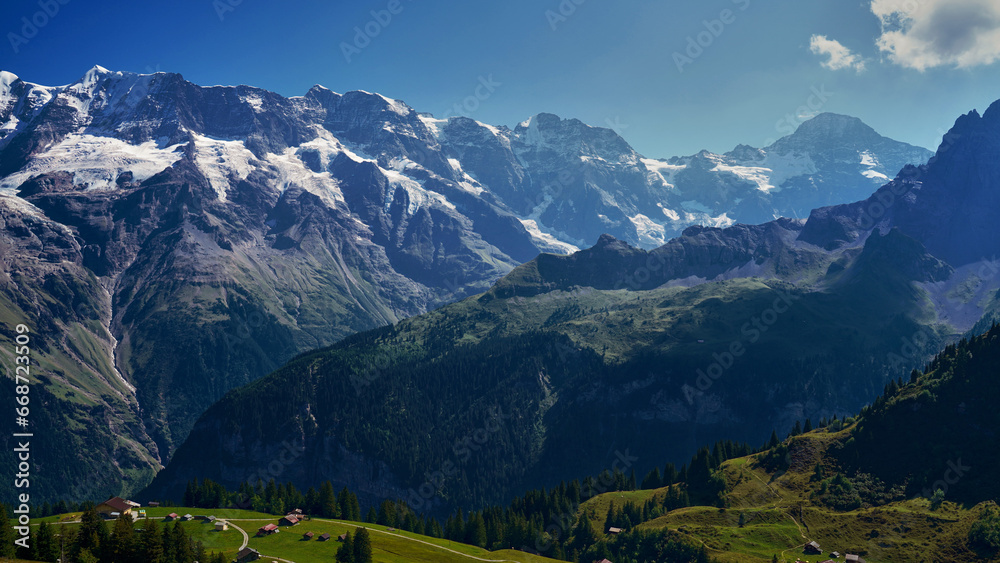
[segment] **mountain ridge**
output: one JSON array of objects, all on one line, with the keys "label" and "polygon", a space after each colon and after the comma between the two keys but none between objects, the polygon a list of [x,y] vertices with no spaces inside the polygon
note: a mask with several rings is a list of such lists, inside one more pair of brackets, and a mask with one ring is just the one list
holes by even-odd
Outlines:
[{"label": "mountain ridge", "polygon": [[[613,444],[628,444],[639,457],[675,460],[693,435],[703,444],[721,438],[761,442],[769,426],[784,430],[797,420],[856,412],[889,380],[917,367],[944,343],[961,335],[988,312],[982,297],[1000,289],[997,277],[975,280],[969,267],[986,265],[940,254],[911,220],[931,207],[954,185],[939,172],[993,147],[981,139],[1000,139],[1000,130],[962,117],[928,164],[905,168],[893,180],[860,202],[814,210],[808,220],[781,219],[757,226],[689,227],[682,236],[654,250],[637,249],[610,235],[601,236],[595,247],[567,256],[544,254],[514,270],[484,294],[405,321],[371,337],[379,344],[329,348],[289,366],[258,384],[271,386],[309,374],[318,388],[338,386],[366,371],[354,354],[370,358],[385,349],[406,347],[418,353],[403,366],[399,359],[380,362],[379,394],[355,396],[346,386],[343,390],[358,407],[335,395],[333,409],[371,409],[363,421],[388,407],[379,397],[402,401],[395,385],[415,393],[431,384],[407,380],[417,365],[433,366],[455,378],[437,381],[438,397],[451,413],[462,392],[448,387],[466,378],[482,377],[470,356],[530,358],[538,367],[509,366],[507,376],[529,392],[520,423],[507,429],[508,440],[533,436],[528,427],[542,433],[540,457],[500,463],[509,452],[507,439],[486,456],[505,470],[505,478],[476,466],[460,470],[459,484],[450,485],[440,500],[488,501],[475,486],[508,484],[510,493],[558,481],[560,475],[595,473]],[[242,432],[237,444],[220,444],[209,426],[233,423],[233,412],[256,413],[247,394],[225,398],[202,417],[183,455],[160,473],[148,492],[162,495],[197,474],[217,480],[261,461],[244,453],[263,436]],[[409,455],[401,458],[377,436],[325,424],[320,415],[306,436],[306,459],[334,459],[314,436],[327,432],[348,436],[356,451],[387,464],[395,485],[411,483]],[[995,160],[979,158],[958,187],[973,196],[990,189]],[[963,284],[971,288],[962,300],[976,315],[947,316],[951,288]],[[962,233],[967,246],[985,253],[997,240],[974,225]],[[293,483],[332,477],[309,463],[287,475]],[[224,450],[226,454],[207,464],[192,457],[192,451]],[[970,199],[952,198],[946,213],[962,214],[961,205],[975,205]],[[346,486],[367,493],[373,484],[347,476]],[[491,404],[507,398],[477,393],[467,398]],[[422,462],[435,467],[442,459],[424,453]],[[509,346],[528,341],[534,347],[503,352]],[[437,427],[431,445],[449,439]],[[407,404],[393,412],[407,413],[423,408]],[[392,444],[408,444],[406,436],[394,434]],[[319,402],[307,393],[301,398],[318,409]],[[278,411],[259,405],[272,420]],[[756,436],[739,433],[748,428],[760,429]],[[563,375],[568,362],[575,376]]]},{"label": "mountain ridge", "polygon": [[[546,251],[567,253],[609,229],[622,239],[653,246],[668,232],[641,211],[665,216],[655,199],[665,192],[669,165],[680,174],[687,168],[643,158],[613,131],[546,114],[516,130],[492,127],[464,117],[437,121],[392,98],[360,91],[340,94],[318,86],[293,99],[250,86],[198,86],[171,72],[142,75],[94,67],[73,83],[57,87],[36,86],[5,73],[0,90],[0,206],[5,216],[1,259],[14,276],[3,276],[4,314],[46,329],[46,361],[55,391],[49,424],[77,431],[84,462],[47,461],[91,474],[115,459],[96,485],[116,494],[138,488],[181,443],[201,411],[230,390],[276,369],[299,352],[332,344],[344,336],[409,317],[486,290],[515,267]],[[707,266],[704,275],[722,275],[729,251],[711,247],[712,230],[692,246]],[[108,427],[87,428],[84,411],[96,408],[110,414]],[[677,228],[710,215],[698,210],[685,212]],[[771,234],[780,238],[795,230],[790,223]],[[870,191],[871,179],[851,171]],[[741,189],[760,190],[740,179]]]}]

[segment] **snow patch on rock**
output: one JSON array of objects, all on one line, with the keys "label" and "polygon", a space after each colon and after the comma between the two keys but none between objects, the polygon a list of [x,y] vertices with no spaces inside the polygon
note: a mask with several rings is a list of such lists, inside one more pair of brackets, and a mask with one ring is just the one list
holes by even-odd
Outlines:
[{"label": "snow patch on rock", "polygon": [[70,134],[65,139],[34,158],[25,168],[0,180],[0,190],[13,190],[32,177],[55,172],[72,173],[74,185],[86,190],[102,190],[117,189],[116,181],[121,173],[128,171],[133,173],[133,181],[142,182],[176,163],[182,156],[181,145],[162,147],[152,140],[140,145],[134,145],[115,138],[85,134]]}]

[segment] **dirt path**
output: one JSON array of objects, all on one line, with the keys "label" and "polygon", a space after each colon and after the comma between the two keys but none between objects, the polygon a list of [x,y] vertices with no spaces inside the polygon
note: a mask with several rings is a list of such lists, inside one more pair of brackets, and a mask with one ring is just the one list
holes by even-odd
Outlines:
[{"label": "dirt path", "polygon": [[749,470],[749,473],[757,480],[766,487],[769,492],[778,498],[769,508],[780,510],[789,518],[793,521],[801,538],[805,541],[803,544],[791,547],[781,551],[780,556],[781,560],[785,562],[785,555],[788,551],[802,549],[810,539],[804,534],[802,526],[791,514],[788,509],[783,509],[780,505],[783,498],[774,488],[771,484],[765,481],[753,470]]},{"label": "dirt path", "polygon": [[247,547],[249,539],[247,532],[240,527],[236,525],[231,522],[228,522],[230,526],[237,530],[242,534],[243,538],[243,542],[238,551],[243,549]]}]

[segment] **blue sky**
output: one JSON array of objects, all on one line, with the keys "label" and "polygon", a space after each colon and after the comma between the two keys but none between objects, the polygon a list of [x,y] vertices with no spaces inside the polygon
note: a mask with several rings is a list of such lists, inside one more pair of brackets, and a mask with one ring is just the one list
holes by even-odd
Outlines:
[{"label": "blue sky", "polygon": [[[0,67],[32,82],[50,85],[71,83],[96,63],[113,70],[178,72],[197,84],[250,84],[290,96],[303,94],[317,82],[339,92],[363,88],[403,100],[419,111],[462,113],[487,123],[513,125],[531,115],[545,111],[602,126],[614,126],[638,151],[653,158],[692,154],[701,148],[723,153],[740,143],[762,146],[817,110],[857,115],[886,136],[933,148],[957,116],[974,108],[982,110],[1000,96],[1000,33],[1000,8],[991,0],[687,0],[676,1],[536,0],[437,2],[422,0],[309,1],[211,0],[156,2],[87,2],[83,0],[7,0],[0,10]],[[42,25],[25,28],[25,19]]]}]

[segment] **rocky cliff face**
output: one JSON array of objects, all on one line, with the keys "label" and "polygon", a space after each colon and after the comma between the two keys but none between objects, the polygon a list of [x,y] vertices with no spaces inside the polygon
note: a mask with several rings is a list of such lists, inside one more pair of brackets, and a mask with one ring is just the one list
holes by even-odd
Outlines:
[{"label": "rocky cliff face", "polygon": [[[36,328],[50,401],[51,426],[70,428],[75,445],[68,453],[52,435],[49,451],[83,456],[84,463],[66,464],[82,475],[101,473],[98,490],[72,491],[42,472],[46,494],[93,498],[141,487],[186,435],[197,416],[225,392],[274,370],[298,352],[328,345],[347,335],[396,321],[485,288],[514,266],[538,254],[539,248],[510,211],[454,182],[454,171],[415,112],[396,101],[362,92],[339,95],[317,87],[301,98],[287,99],[252,87],[202,88],[169,73],[144,76],[116,73],[97,67],[73,84],[55,89],[28,84],[5,72],[0,90],[2,243],[4,315]],[[109,425],[84,423],[97,407],[109,417]],[[41,463],[52,468],[64,462],[54,454]],[[113,470],[102,472],[103,458],[112,460]],[[419,154],[423,165],[408,159]]]}]

